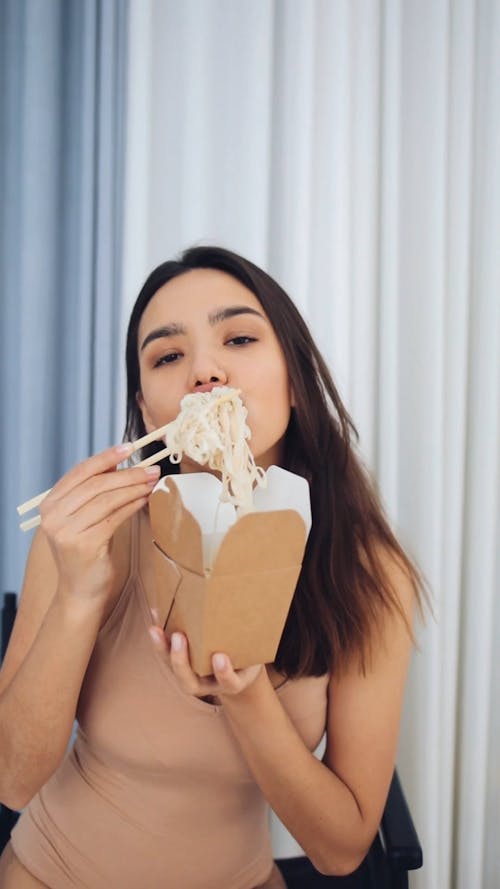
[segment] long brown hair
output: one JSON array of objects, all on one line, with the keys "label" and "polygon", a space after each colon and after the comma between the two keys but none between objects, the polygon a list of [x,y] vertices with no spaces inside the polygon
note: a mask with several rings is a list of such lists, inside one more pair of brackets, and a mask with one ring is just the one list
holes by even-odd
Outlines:
[{"label": "long brown hair", "polygon": [[[275,661],[275,668],[290,677],[340,671],[355,657],[363,671],[367,667],[375,637],[374,632],[386,610],[398,611],[412,633],[380,558],[381,551],[393,556],[412,582],[417,604],[421,607],[425,584],[420,572],[392,532],[373,479],[354,450],[353,444],[359,441],[358,433],[342,402],[327,366],[298,310],[280,285],[253,263],[234,253],[219,247],[200,246],[186,250],[178,260],[164,263],[156,268],[146,280],[131,314],[126,345],[127,383],[127,419],[125,438],[132,440],[144,434],[145,429],[136,396],[141,387],[138,354],[138,328],[143,311],[158,289],[172,279],[193,269],[208,268],[223,271],[241,282],[257,297],[270,321],[284,353],[295,401],[285,439],[283,467],[306,478],[309,482],[313,520],[299,579]],[[144,457],[162,448],[162,444],[154,443],[145,450]],[[164,461],[162,473],[179,471],[168,461]]]}]

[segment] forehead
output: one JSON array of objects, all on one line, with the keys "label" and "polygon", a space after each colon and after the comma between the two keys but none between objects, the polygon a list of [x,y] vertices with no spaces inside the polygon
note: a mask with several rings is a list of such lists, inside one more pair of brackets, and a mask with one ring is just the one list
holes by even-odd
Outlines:
[{"label": "forehead", "polygon": [[180,275],[161,287],[151,299],[143,313],[139,327],[140,334],[156,323],[183,322],[187,324],[197,319],[206,320],[210,312],[225,305],[245,305],[255,309],[265,315],[262,306],[254,293],[232,276],[222,271],[211,269],[194,269]]}]

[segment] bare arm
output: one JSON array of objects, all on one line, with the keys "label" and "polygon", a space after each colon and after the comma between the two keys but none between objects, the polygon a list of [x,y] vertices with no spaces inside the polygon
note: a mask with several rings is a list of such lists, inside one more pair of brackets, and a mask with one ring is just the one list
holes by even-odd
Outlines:
[{"label": "bare arm", "polygon": [[80,689],[99,629],[120,592],[127,572],[123,544],[127,519],[145,503],[155,479],[139,468],[114,472],[118,459],[113,448],[81,464],[61,479],[42,506],[42,526],[35,536],[28,561],[17,617],[0,675],[0,799],[12,808],[22,808],[50,776],[63,757],[70,737]]},{"label": "bare arm", "polygon": [[[305,746],[289,719],[273,689],[265,670],[251,676],[249,670],[234,673],[226,657],[226,668],[216,671],[217,686],[212,684],[211,692],[221,695],[230,724],[256,780],[275,812],[321,872],[342,875],[352,872],[364,858],[377,831],[394,768],[404,687],[412,645],[408,632],[400,616],[388,614],[371,670],[362,676],[357,665],[330,683],[326,750],[323,763],[316,759]],[[391,578],[411,625],[413,605],[413,588],[403,571],[395,565],[391,569]],[[184,652],[170,654],[172,666],[184,688],[199,694],[201,689],[195,689]],[[205,694],[206,680],[200,680]]]}]

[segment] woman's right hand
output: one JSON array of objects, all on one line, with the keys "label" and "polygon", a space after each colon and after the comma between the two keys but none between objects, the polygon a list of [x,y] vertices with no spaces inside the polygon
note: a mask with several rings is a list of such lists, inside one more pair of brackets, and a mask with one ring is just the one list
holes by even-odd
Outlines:
[{"label": "woman's right hand", "polygon": [[125,444],[108,449],[81,462],[59,480],[40,505],[41,526],[47,538],[57,566],[60,586],[66,593],[105,605],[113,589],[114,570],[111,554],[112,538],[119,526],[147,503],[150,494],[159,477],[159,467],[132,467],[116,471],[117,467],[133,450]]}]

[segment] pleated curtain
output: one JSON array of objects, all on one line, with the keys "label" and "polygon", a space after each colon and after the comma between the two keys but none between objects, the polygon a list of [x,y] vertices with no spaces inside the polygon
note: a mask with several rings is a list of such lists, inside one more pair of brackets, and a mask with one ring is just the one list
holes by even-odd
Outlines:
[{"label": "pleated curtain", "polygon": [[0,117],[1,121],[0,190],[0,392],[3,456],[0,466],[0,568],[2,589],[19,590],[31,535],[19,532],[16,505],[52,485],[73,464],[113,441],[117,381],[121,366],[119,333],[120,324],[123,212],[122,205],[126,93],[127,5],[123,0],[2,0],[0,7]]}]

